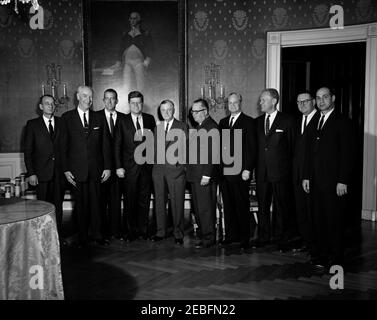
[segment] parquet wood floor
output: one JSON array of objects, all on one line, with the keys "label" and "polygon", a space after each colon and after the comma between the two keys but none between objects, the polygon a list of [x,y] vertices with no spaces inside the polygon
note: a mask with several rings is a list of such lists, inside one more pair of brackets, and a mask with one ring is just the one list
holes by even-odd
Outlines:
[{"label": "parquet wood floor", "polygon": [[281,253],[272,246],[262,250],[258,249],[243,253],[237,244],[224,248],[216,247],[205,249],[195,249],[192,236],[186,236],[183,247],[174,244],[173,237],[156,243],[146,240],[140,240],[129,243],[116,240],[106,247],[92,245],[82,251],[73,246],[62,248],[62,272],[66,299],[125,299],[148,300],[231,300],[316,299],[377,299],[377,232],[376,223],[364,221],[362,225],[362,242],[347,248],[343,290],[332,290],[329,285],[331,273],[320,274],[310,265],[306,254],[289,252]]}]

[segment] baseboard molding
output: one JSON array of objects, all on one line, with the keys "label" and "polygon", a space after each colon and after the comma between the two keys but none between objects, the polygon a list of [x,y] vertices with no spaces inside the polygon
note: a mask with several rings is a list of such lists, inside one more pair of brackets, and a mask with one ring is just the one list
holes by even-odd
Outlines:
[{"label": "baseboard molding", "polygon": [[[74,203],[74,199],[69,191],[66,191],[64,198],[63,206],[63,210],[65,211],[69,211],[73,210]],[[187,210],[191,210],[191,194],[187,193],[185,195],[185,202],[184,209]],[[27,191],[27,194],[23,197],[26,199],[32,200],[36,200],[36,193],[31,191]],[[152,194],[150,202],[150,209],[153,209],[154,201],[153,194]],[[123,210],[123,201],[121,201],[121,207]]]},{"label": "baseboard molding", "polygon": [[377,221],[377,211],[367,210],[362,210],[362,219],[365,220],[373,221]]}]

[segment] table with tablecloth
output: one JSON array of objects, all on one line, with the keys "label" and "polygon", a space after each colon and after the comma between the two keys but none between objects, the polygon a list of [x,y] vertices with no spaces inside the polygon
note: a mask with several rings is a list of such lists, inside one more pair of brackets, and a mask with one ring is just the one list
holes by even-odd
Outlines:
[{"label": "table with tablecloth", "polygon": [[27,299],[38,300],[64,299],[64,295],[61,271],[61,263],[59,243],[59,239],[56,226],[55,213],[55,209],[53,205],[46,202],[35,200],[26,200],[17,198],[7,199],[2,198],[0,201],[0,299],[23,300]]}]

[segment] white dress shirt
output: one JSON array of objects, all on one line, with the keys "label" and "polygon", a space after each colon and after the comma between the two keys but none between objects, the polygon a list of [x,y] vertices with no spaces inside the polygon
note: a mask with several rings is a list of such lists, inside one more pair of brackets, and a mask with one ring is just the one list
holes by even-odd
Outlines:
[{"label": "white dress shirt", "polygon": [[[229,121],[229,127],[231,123],[232,122],[232,126],[234,126],[234,125],[241,113],[242,112],[239,112],[235,115],[231,115]],[[232,118],[233,119],[233,123],[232,120]]]},{"label": "white dress shirt", "polygon": [[[328,112],[325,114],[324,115],[321,111],[321,118],[323,114],[324,116],[322,127],[323,129],[323,127],[325,124],[327,120],[331,114],[334,110],[334,108]],[[317,128],[317,129],[321,129],[321,128]],[[318,125],[319,127],[319,122]]]},{"label": "white dress shirt", "polygon": [[105,114],[106,118],[109,128],[110,129],[111,129],[110,122],[110,114],[114,115],[112,116],[114,124],[115,127],[117,116],[117,112],[115,110],[111,112],[110,113],[107,109],[103,109],[105,110]]},{"label": "white dress shirt", "polygon": [[270,116],[269,121],[269,128],[270,130],[276,117],[278,111],[276,110],[270,114],[266,113],[265,116],[264,125],[265,123],[264,127],[266,127],[266,122],[268,115]]},{"label": "white dress shirt", "polygon": [[84,122],[84,112],[86,115],[86,119],[89,126],[89,110],[85,111],[86,112],[82,111],[79,107],[77,109],[82,123],[83,127],[85,127]]},{"label": "white dress shirt", "polygon": [[137,116],[135,116],[135,115],[131,113],[131,115],[135,129],[137,130],[137,118],[138,118],[141,129],[142,135],[143,133],[143,128],[144,130],[143,123],[143,118],[141,114]]},{"label": "white dress shirt", "polygon": [[[306,126],[308,126],[311,120],[316,113],[316,109],[313,109],[311,113],[308,115],[307,116]],[[303,134],[304,130],[305,116],[304,114],[302,117],[301,130],[301,134]]]},{"label": "white dress shirt", "polygon": [[54,117],[51,117],[51,119],[48,118],[43,115],[43,119],[46,126],[49,132],[49,120],[51,120],[51,124],[54,130],[55,130],[55,124]]},{"label": "white dress shirt", "polygon": [[174,118],[169,121],[168,122],[164,121],[164,129],[166,132],[166,128],[168,124],[168,131],[170,131],[172,126],[172,124],[174,120]]}]

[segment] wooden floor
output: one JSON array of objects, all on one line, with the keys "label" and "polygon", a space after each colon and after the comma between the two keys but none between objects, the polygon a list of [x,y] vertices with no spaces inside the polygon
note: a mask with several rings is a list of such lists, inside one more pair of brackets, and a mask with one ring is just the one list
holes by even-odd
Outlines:
[{"label": "wooden floor", "polygon": [[116,240],[107,247],[93,245],[83,251],[71,246],[62,248],[62,267],[65,296],[68,300],[85,299],[185,300],[216,300],[315,299],[377,299],[377,223],[363,221],[362,226],[362,240],[347,249],[343,290],[332,290],[329,285],[331,274],[318,274],[308,262],[308,258],[305,254],[281,253],[273,247],[262,250],[254,250],[250,252],[241,252],[237,244],[226,248],[215,247],[207,249],[195,249],[192,235],[186,236],[183,248],[175,245],[172,238],[155,243],[145,240],[128,243]]}]

